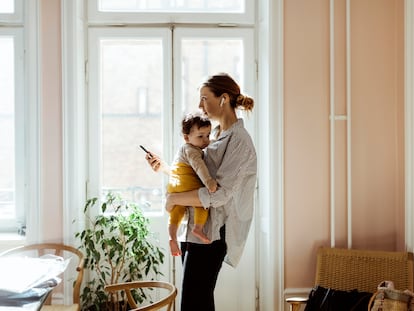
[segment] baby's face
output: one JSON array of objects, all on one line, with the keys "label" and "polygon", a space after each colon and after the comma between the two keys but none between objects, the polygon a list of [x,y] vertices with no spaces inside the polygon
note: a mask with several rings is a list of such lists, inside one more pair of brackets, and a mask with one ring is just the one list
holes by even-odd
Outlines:
[{"label": "baby's face", "polygon": [[210,138],[211,126],[206,126],[199,128],[197,126],[193,126],[190,131],[190,133],[184,138],[186,138],[186,142],[191,144],[192,145],[200,148],[203,149],[208,146],[210,142]]}]

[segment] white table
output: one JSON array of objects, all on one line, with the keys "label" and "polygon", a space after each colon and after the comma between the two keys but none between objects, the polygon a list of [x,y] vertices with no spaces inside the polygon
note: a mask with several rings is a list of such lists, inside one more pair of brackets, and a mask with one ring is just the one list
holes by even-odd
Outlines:
[{"label": "white table", "polygon": [[10,310],[31,311],[39,310],[49,294],[60,281],[59,275],[64,272],[68,264],[69,260],[63,260],[63,258],[55,256],[48,256],[43,258],[21,257],[0,257],[0,311]]}]

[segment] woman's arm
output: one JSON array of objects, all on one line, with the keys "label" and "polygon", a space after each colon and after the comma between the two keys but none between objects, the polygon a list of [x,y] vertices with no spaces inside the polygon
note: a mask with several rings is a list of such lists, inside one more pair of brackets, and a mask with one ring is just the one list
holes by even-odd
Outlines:
[{"label": "woman's arm", "polygon": [[173,193],[167,194],[165,207],[168,212],[170,212],[173,208],[176,205],[201,207],[202,205],[198,195],[198,189],[195,190],[178,193]]}]

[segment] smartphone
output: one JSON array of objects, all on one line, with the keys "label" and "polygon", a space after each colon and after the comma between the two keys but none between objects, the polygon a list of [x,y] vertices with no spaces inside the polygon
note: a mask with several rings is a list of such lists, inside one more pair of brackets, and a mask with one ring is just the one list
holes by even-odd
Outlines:
[{"label": "smartphone", "polygon": [[139,146],[140,148],[149,155],[149,158],[152,158],[151,154],[144,146],[140,145]]}]

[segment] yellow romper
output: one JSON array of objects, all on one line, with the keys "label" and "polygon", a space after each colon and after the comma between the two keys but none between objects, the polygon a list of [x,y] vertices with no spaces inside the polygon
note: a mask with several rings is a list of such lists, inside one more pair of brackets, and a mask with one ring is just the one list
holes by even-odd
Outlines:
[{"label": "yellow romper", "polygon": [[[180,149],[171,168],[169,180],[167,187],[168,193],[175,193],[189,191],[198,189],[204,186],[202,178],[207,186],[212,181],[214,181],[210,175],[203,159],[203,153],[201,149],[190,144],[184,144]],[[178,225],[181,221],[185,213],[186,206],[175,205],[170,214],[169,223]],[[208,211],[202,207],[194,207],[194,220],[195,224],[204,224],[208,217]]]}]

